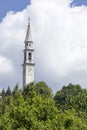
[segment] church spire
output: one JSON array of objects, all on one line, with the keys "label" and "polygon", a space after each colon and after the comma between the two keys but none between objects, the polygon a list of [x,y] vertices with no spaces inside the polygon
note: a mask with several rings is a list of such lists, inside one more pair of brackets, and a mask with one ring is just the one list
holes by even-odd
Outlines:
[{"label": "church spire", "polygon": [[29,83],[34,82],[34,64],[35,66],[34,59],[34,52],[33,43],[32,45],[33,41],[31,39],[30,24],[30,19],[28,19],[28,25],[25,39],[25,43],[24,54],[24,59],[22,67],[23,65],[23,87],[24,87]]},{"label": "church spire", "polygon": [[33,41],[32,40],[31,35],[30,22],[30,18],[28,18],[28,24],[27,31],[25,39],[25,43]]}]

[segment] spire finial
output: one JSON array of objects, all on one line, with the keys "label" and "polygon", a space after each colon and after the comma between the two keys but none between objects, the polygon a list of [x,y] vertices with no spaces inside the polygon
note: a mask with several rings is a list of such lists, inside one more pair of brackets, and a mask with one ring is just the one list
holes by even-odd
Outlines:
[{"label": "spire finial", "polygon": [[30,18],[28,16],[28,26],[30,26]]}]

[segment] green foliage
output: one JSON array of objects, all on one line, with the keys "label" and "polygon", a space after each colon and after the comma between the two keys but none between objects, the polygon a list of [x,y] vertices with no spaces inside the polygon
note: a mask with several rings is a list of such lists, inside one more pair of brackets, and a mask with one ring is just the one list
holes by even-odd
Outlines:
[{"label": "green foliage", "polygon": [[19,89],[18,83],[14,88],[12,92],[11,91],[9,86],[6,91],[3,89],[1,93],[2,97],[0,100],[0,130],[87,130],[87,91],[86,89],[82,89],[79,85],[75,85],[69,84],[68,86],[64,86],[61,91],[58,91],[54,97],[54,100],[53,97],[52,92],[50,88],[47,86],[45,82],[40,82],[36,83],[31,83],[26,86],[23,90]]},{"label": "green foliage", "polygon": [[8,87],[6,91],[6,96],[10,96],[11,94],[11,90],[9,86]]},{"label": "green foliage", "polygon": [[[76,128],[72,128],[78,130],[82,129],[81,130],[85,129],[86,130],[87,128],[86,121],[87,123],[87,91],[86,89],[82,89],[80,85],[76,85],[70,84],[68,86],[64,86],[61,91],[58,91],[54,97],[55,102],[57,107],[58,107],[58,109],[63,111],[64,114],[66,110],[67,112],[71,111],[73,114],[72,110],[74,109],[76,112],[74,113],[76,113],[73,119],[74,120],[70,119],[66,120],[64,125],[67,130],[69,126],[69,124],[71,128],[71,125],[70,124],[74,124],[74,125],[75,127]],[[68,118],[70,118],[71,113],[70,115],[69,113]],[[75,125],[76,124],[77,122],[77,125]],[[73,130],[70,128],[68,129],[70,129]],[[72,116],[73,118],[73,115]]]},{"label": "green foliage", "polygon": [[6,95],[6,93],[4,89],[3,89],[1,93],[0,92],[0,96],[2,97],[3,100]]},{"label": "green foliage", "polygon": [[32,96],[33,91],[34,93],[35,91],[36,95],[40,95],[46,97],[52,97],[53,93],[52,95],[52,90],[47,86],[45,82],[41,81],[42,82],[39,82],[35,84],[36,83],[31,83],[26,86],[25,86],[24,90],[24,94],[25,98],[27,95],[28,97]]},{"label": "green foliage", "polygon": [[64,110],[67,109],[65,110],[75,108],[76,110],[87,111],[87,90],[85,89],[83,89],[78,85],[69,84],[68,86],[64,86],[61,91],[58,91],[54,97],[54,99],[56,103],[56,104],[59,108],[63,110],[64,108]]},{"label": "green foliage", "polygon": [[19,91],[19,87],[17,83],[13,90],[12,94],[15,96]]},{"label": "green foliage", "polygon": [[52,93],[51,89],[47,86],[45,82],[40,82],[35,84],[33,83],[29,84],[25,87],[23,91],[19,89],[19,86],[17,85],[15,86],[11,95],[6,96],[0,105],[0,111],[1,115],[0,120],[0,129],[5,130],[3,129],[10,130],[34,130],[39,129],[43,130],[50,129],[54,127],[55,129],[55,126],[53,125],[57,124],[57,121],[55,120],[57,117],[57,111],[58,111],[55,105],[55,103],[53,99],[52,98]]}]

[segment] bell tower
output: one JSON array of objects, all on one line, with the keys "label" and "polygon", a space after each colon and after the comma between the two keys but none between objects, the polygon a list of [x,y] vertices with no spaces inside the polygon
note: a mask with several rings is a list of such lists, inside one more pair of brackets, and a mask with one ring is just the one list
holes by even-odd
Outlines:
[{"label": "bell tower", "polygon": [[22,67],[23,65],[23,87],[24,87],[29,83],[34,82],[34,64],[35,66],[34,59],[34,55],[33,42],[31,38],[31,34],[30,23],[30,19],[28,19],[28,25],[26,34],[25,41],[24,56],[24,61]]}]

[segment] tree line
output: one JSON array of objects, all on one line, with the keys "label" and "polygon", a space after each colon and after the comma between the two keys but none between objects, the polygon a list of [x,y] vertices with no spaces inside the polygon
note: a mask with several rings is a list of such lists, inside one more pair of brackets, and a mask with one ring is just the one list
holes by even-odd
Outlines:
[{"label": "tree line", "polygon": [[42,82],[35,83],[31,83],[27,85],[22,89],[19,88],[18,83],[11,92],[11,90],[9,86],[6,91],[3,89],[0,93],[0,130],[87,130],[87,91],[86,89],[82,89],[80,85],[76,84],[78,85],[69,84],[68,86],[63,86],[61,90],[56,92],[56,93],[53,97],[53,94],[51,88],[49,88],[45,82],[41,81]]}]

